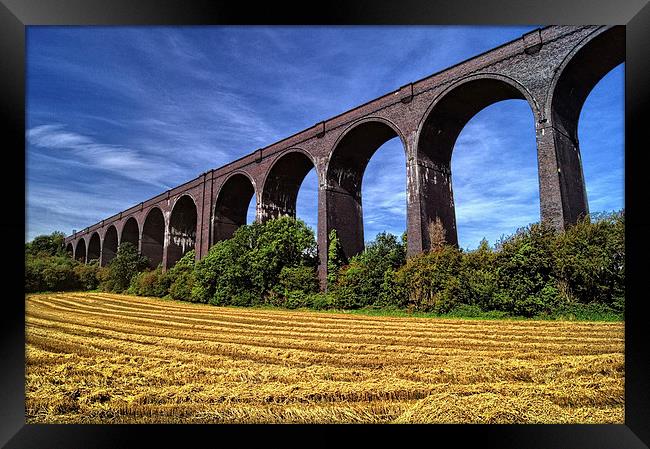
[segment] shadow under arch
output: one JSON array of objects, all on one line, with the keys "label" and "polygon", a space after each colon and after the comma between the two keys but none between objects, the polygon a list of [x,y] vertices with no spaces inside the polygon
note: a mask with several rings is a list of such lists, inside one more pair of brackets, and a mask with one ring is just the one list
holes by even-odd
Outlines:
[{"label": "shadow under arch", "polygon": [[110,225],[107,229],[104,236],[102,247],[100,266],[105,266],[109,264],[116,255],[118,247],[118,235],[116,227],[114,225]]},{"label": "shadow under arch", "polygon": [[214,208],[214,214],[212,220],[212,238],[211,245],[223,240],[229,239],[239,227],[246,224],[248,206],[256,192],[255,184],[251,178],[243,172],[235,172],[229,176],[219,190]]},{"label": "shadow under arch", "polygon": [[[326,220],[327,236],[331,230],[336,230],[344,255],[348,259],[364,250],[364,233],[362,203],[362,182],[364,173],[371,158],[382,145],[395,137],[399,137],[406,157],[407,150],[404,137],[396,125],[385,119],[378,117],[370,117],[354,123],[347,128],[336,142],[330,155],[326,170],[326,179],[327,185],[325,195],[327,207]],[[406,165],[403,169],[406,175]]]},{"label": "shadow under arch", "polygon": [[198,213],[195,201],[189,194],[184,194],[176,200],[173,206],[169,221],[169,238],[167,248],[166,268],[170,268],[188,252],[195,249],[197,220]]},{"label": "shadow under arch", "polygon": [[74,256],[74,247],[71,241],[66,246],[66,250],[65,248],[66,253],[68,256],[73,258]]},{"label": "shadow under arch", "polygon": [[119,242],[120,245],[126,242],[133,244],[137,251],[139,247],[140,233],[139,225],[137,221],[134,217],[129,217],[124,224],[122,228],[121,235]]},{"label": "shadow under arch", "polygon": [[513,79],[498,74],[481,74],[464,78],[455,83],[438,96],[432,103],[420,124],[416,141],[416,169],[419,188],[419,203],[421,243],[421,251],[430,250],[434,223],[439,222],[443,229],[446,242],[458,246],[458,242],[451,172],[451,159],[455,144],[462,130],[477,113],[491,105],[504,100],[526,100],[534,117],[538,117],[538,108],[531,94],[522,86]]},{"label": "shadow under arch", "polygon": [[93,260],[99,261],[101,252],[101,240],[98,232],[93,232],[90,238],[88,246],[87,261],[89,262]]},{"label": "shadow under arch", "polygon": [[151,268],[155,268],[162,263],[163,259],[164,242],[165,238],[165,220],[162,210],[158,207],[154,205],[148,212],[143,224],[142,230],[141,249],[141,254],[149,259]]},{"label": "shadow under arch", "polygon": [[82,237],[76,244],[75,255],[75,259],[83,263],[87,262],[86,261],[86,245],[85,241]]},{"label": "shadow under arch", "polygon": [[306,176],[312,169],[317,170],[311,155],[300,149],[294,148],[286,151],[279,155],[273,163],[265,179],[262,189],[260,208],[261,212],[260,217],[262,221],[283,216],[296,217],[297,209],[297,199],[300,188]]}]

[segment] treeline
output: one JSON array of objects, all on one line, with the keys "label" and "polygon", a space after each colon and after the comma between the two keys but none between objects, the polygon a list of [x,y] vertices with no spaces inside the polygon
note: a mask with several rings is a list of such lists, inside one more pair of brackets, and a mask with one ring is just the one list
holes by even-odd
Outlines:
[{"label": "treeline", "polygon": [[379,234],[361,254],[345,260],[335,231],[329,235],[327,292],[319,292],[317,246],[313,231],[300,220],[287,217],[240,227],[231,239],[216,243],[202,260],[195,262],[194,251],[189,252],[172,268],[163,273],[162,269],[147,270],[148,262],[131,244],[121,245],[116,256],[107,268],[101,268],[94,264],[82,265],[62,253],[62,234],[39,237],[26,246],[26,291],[93,289],[147,296],[169,297],[173,299],[217,305],[252,306],[270,305],[289,308],[398,310],[458,316],[617,319],[623,318],[625,268],[624,215],[622,211],[585,219],[560,234],[541,224],[533,224],[500,241],[492,248],[485,239],[476,250],[466,251],[445,244],[444,232],[439,224],[430,227],[431,251],[406,259],[406,235]]}]

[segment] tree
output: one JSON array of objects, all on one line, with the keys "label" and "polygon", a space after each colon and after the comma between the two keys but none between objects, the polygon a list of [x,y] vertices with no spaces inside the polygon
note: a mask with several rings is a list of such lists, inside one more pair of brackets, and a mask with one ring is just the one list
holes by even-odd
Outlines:
[{"label": "tree", "polygon": [[110,262],[108,275],[103,288],[104,289],[115,292],[123,292],[129,288],[132,277],[145,270],[149,265],[149,258],[138,254],[137,248],[131,242],[123,242],[119,247],[115,258]]},{"label": "tree", "polygon": [[41,254],[53,256],[58,255],[64,255],[64,244],[65,236],[63,232],[56,231],[49,235],[40,235],[34,238],[32,241],[25,244],[25,250],[26,254],[37,255]]}]

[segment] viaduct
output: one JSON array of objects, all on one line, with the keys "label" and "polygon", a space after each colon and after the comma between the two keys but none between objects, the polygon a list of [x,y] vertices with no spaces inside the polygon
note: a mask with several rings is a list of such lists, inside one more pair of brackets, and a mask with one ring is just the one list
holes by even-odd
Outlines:
[{"label": "viaduct", "polygon": [[[221,167],[205,172],[194,179],[65,238],[65,246],[72,257],[86,262],[97,258],[103,266],[115,257],[119,243],[132,242],[155,266],[172,267],[188,250],[195,249],[197,260],[206,255],[212,244],[230,237],[238,227],[245,224],[248,205],[254,195],[256,202],[256,220],[262,221],[283,215],[295,216],[298,190],[308,172],[315,167],[318,181],[318,214],[317,237],[320,261],[319,274],[322,285],[326,277],[328,233],[333,229],[337,231],[345,254],[349,257],[364,249],[361,185],[365,168],[373,154],[384,143],[395,136],[401,140],[406,155],[408,256],[430,249],[428,226],[438,218],[445,228],[448,243],[457,244],[457,236],[450,161],[455,142],[466,123],[479,111],[496,102],[509,99],[525,99],[533,112],[536,136],[541,220],[560,230],[589,214],[577,133],[580,111],[587,96],[600,79],[625,60],[625,28],[621,26],[549,26],[524,34],[519,38],[324,121]],[[486,167],[498,181],[499,167]]]}]

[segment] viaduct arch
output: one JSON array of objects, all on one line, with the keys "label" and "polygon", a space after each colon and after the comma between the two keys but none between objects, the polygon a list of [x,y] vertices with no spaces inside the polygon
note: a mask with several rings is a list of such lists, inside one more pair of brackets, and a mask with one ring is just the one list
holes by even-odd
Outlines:
[{"label": "viaduct arch", "polygon": [[440,219],[449,243],[457,244],[455,209],[451,179],[451,157],[455,142],[466,123],[478,112],[496,102],[511,99],[525,100],[533,112],[536,136],[541,220],[561,231],[589,213],[577,132],[580,112],[589,93],[602,77],[625,60],[625,28],[621,26],[550,26],[526,33],[519,38],[439,72],[414,82],[247,155],[222,167],[210,170],[189,181],[67,237],[64,245],[75,259],[87,261],[98,257],[102,266],[110,262],[122,242],[131,242],[157,266],[170,267],[190,249],[195,249],[197,260],[205,256],[212,245],[231,236],[246,220],[248,204],[255,197],[257,221],[262,221],[283,215],[295,216],[298,190],[308,171],[315,169],[318,179],[318,215],[317,236],[320,262],[319,275],[324,286],[327,273],[328,233],[335,228],[348,258],[364,249],[361,183],[366,165],[376,150],[389,139],[399,137],[406,155],[408,256],[430,249],[428,230],[431,223]]}]

